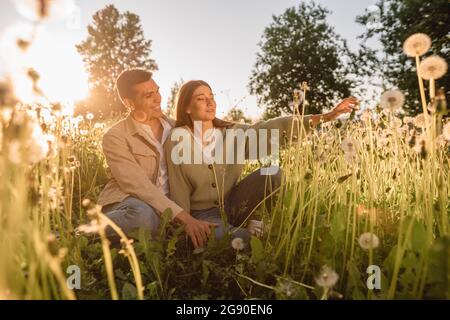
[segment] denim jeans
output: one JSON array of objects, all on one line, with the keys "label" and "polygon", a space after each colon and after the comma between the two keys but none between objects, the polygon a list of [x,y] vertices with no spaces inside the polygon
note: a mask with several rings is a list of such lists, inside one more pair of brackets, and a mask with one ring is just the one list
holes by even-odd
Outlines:
[{"label": "denim jeans", "polygon": [[[281,180],[281,169],[274,175],[269,176],[261,175],[260,169],[249,175],[236,185],[225,200],[225,210],[227,217],[227,223],[222,219],[219,208],[215,207],[202,210],[194,210],[190,214],[197,219],[212,222],[220,226],[215,228],[215,235],[217,239],[222,238],[229,231],[231,238],[238,237],[248,241],[250,234],[245,228],[235,228],[245,222],[255,207],[262,202],[265,197],[280,186]],[[132,232],[140,228],[149,231],[153,234],[157,231],[160,223],[160,217],[152,207],[145,202],[139,199],[130,196],[121,202],[108,205],[103,207],[102,211],[128,235]],[[118,236],[109,226],[106,230],[106,236],[113,239]],[[272,197],[269,197],[264,203],[270,212],[271,207]]]},{"label": "denim jeans", "polygon": [[[215,207],[202,210],[196,210],[191,212],[192,216],[200,220],[203,220],[219,224],[215,229],[215,234],[216,238],[220,239],[229,231],[232,239],[238,237],[246,241],[250,239],[250,234],[247,229],[242,228],[236,228],[244,224],[250,217],[255,208],[262,203],[270,212],[274,198],[275,191],[280,187],[281,182],[282,171],[280,167],[276,175],[261,175],[261,169],[256,170],[241,181],[233,188],[228,196],[224,201],[224,208],[227,222],[223,221],[219,208]],[[273,192],[273,196],[268,196]],[[267,200],[263,201],[266,196]]]},{"label": "denim jeans", "polygon": [[[130,196],[121,202],[108,205],[103,207],[102,210],[108,217],[124,231],[127,236],[132,232],[141,228],[154,234],[158,229],[160,222],[160,217],[152,207],[145,202],[139,199]],[[118,236],[109,226],[106,230],[106,234],[110,239],[114,239]]]}]

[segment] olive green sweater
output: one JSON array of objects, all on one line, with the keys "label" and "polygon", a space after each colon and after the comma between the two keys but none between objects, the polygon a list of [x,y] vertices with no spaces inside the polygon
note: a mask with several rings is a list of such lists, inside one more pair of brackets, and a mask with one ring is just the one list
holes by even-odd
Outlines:
[{"label": "olive green sweater", "polygon": [[[246,159],[255,154],[254,143],[248,143],[252,140],[248,137],[243,141],[234,135],[228,139],[234,142],[227,150],[227,135],[234,133],[229,129],[240,130],[248,134],[250,129],[254,129],[258,134],[260,129],[266,129],[269,137],[277,137],[270,134],[270,129],[278,129],[279,146],[282,146],[291,136],[298,137],[300,122],[294,121],[292,116],[286,116],[256,123],[252,125],[237,123],[221,130],[223,137],[223,162],[211,164],[203,162],[199,164],[194,164],[195,154],[202,155],[201,147],[195,142],[192,132],[186,127],[174,128],[164,147],[168,170],[170,194],[170,198],[188,213],[192,210],[199,210],[222,206],[224,201],[232,189],[237,183],[243,169],[243,161],[236,162],[239,152],[243,153]],[[180,153],[179,149],[184,143],[189,144],[192,148],[182,150],[190,150],[190,162],[178,164],[179,162],[176,155]],[[305,116],[303,122],[305,130],[310,131],[309,116]],[[270,154],[270,139],[263,138],[266,142],[267,154]],[[264,147],[264,143],[259,144],[259,133],[256,137],[258,141],[257,146]],[[221,159],[216,155],[216,159]]]}]

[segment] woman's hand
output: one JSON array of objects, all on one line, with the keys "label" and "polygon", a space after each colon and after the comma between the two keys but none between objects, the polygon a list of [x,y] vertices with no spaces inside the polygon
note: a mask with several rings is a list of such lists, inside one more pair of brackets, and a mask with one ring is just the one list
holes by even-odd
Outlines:
[{"label": "woman's hand", "polygon": [[331,110],[332,113],[337,117],[342,114],[346,113],[350,113],[354,108],[358,106],[359,102],[355,97],[351,96],[342,100],[342,101]]},{"label": "woman's hand", "polygon": [[322,121],[325,122],[332,121],[342,114],[346,113],[350,113],[359,103],[359,101],[354,97],[348,97],[343,100],[330,111],[326,113],[315,115],[310,115],[310,120],[313,126],[316,125]]},{"label": "woman's hand", "polygon": [[202,247],[207,242],[208,238],[211,234],[211,228],[220,226],[218,224],[196,219],[186,212],[182,211],[175,218],[185,225],[185,229],[187,234],[190,238],[195,248]]}]

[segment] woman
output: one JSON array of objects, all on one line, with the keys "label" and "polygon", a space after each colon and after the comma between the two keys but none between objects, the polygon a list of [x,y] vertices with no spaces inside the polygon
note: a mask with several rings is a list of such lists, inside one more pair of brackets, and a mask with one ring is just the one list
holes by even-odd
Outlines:
[{"label": "woman", "polygon": [[[165,155],[167,162],[169,180],[170,198],[196,219],[210,222],[216,224],[214,232],[216,238],[221,238],[229,231],[232,238],[237,237],[247,240],[250,235],[249,230],[242,228],[258,205],[265,204],[270,212],[270,196],[275,193],[281,182],[281,170],[275,174],[263,175],[260,168],[238,183],[244,165],[236,159],[240,151],[244,150],[245,157],[249,158],[252,150],[250,134],[244,140],[238,138],[237,131],[247,133],[252,129],[258,132],[262,129],[277,129],[291,136],[293,116],[277,118],[251,125],[232,123],[216,118],[216,104],[211,87],[205,81],[193,80],[184,84],[178,92],[176,110],[176,125],[165,145]],[[344,113],[350,112],[357,103],[355,98],[351,97],[342,101],[330,113],[304,116],[303,126],[306,130],[321,121],[329,121]],[[211,232],[211,226],[205,225],[203,230],[197,236],[199,246],[203,246]],[[266,143],[270,146],[271,140],[260,144],[261,136],[257,135],[257,148]],[[282,140],[282,135],[278,133],[278,138]],[[228,144],[231,140],[235,144]],[[294,135],[299,133],[294,131]]]}]

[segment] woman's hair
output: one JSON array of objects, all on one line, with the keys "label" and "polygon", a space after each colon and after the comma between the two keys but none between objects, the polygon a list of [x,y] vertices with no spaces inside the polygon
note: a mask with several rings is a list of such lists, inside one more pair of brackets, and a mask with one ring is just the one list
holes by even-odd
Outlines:
[{"label": "woman's hair", "polygon": [[[183,84],[177,94],[176,103],[176,127],[186,126],[186,124],[189,128],[193,128],[193,122],[190,116],[186,111],[192,100],[194,91],[199,87],[205,86],[212,90],[209,84],[204,81],[200,80],[192,80]],[[232,125],[232,123],[227,121],[216,118],[214,118],[213,123],[214,126],[219,128],[228,127]]]}]

